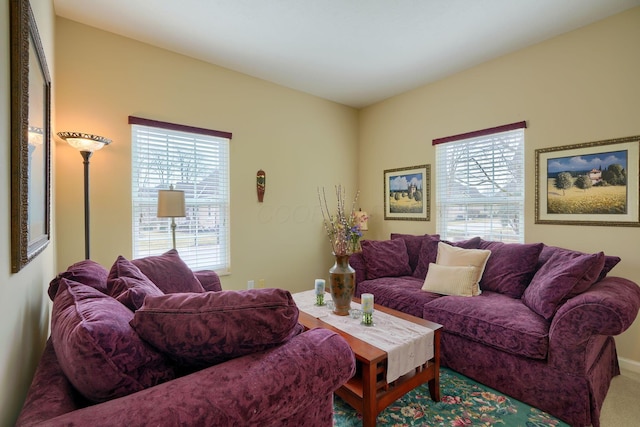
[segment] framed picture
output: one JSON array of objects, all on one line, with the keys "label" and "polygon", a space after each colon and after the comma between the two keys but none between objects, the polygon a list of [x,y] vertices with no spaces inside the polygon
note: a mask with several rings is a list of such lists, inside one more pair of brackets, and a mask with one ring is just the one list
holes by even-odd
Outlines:
[{"label": "framed picture", "polygon": [[32,11],[28,0],[10,1],[11,121],[11,258],[12,272],[16,273],[46,248],[50,239],[50,116],[51,82],[43,50]]},{"label": "framed picture", "polygon": [[639,158],[640,136],[622,138],[536,150],[536,190],[536,224],[592,225],[611,226],[640,226],[639,203]]},{"label": "framed picture", "polygon": [[430,165],[420,165],[420,166],[392,169],[384,171],[384,200],[385,207],[384,220],[405,220],[430,221]]}]

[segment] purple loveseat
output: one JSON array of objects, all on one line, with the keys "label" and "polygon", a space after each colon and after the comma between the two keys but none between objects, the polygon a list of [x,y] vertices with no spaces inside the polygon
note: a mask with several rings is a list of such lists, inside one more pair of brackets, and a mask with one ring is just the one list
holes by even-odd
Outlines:
[{"label": "purple loveseat", "polygon": [[350,262],[356,273],[356,296],[372,292],[376,303],[442,324],[441,361],[443,365],[512,397],[549,413],[575,426],[599,426],[599,414],[612,377],[619,374],[614,336],[623,332],[633,323],[640,307],[640,287],[626,279],[606,275],[621,259],[601,253],[587,254],[542,244],[508,244],[485,241],[479,238],[447,244],[465,249],[491,250],[480,281],[480,296],[443,295],[422,290],[429,268],[437,261],[439,238],[436,234],[420,236],[392,234],[390,240],[363,242],[363,251],[352,256]]},{"label": "purple loveseat", "polygon": [[191,272],[173,250],[164,255],[129,261],[120,256],[110,271],[90,260],[75,263],[52,281],[48,290],[53,302],[51,333],[17,422],[16,426],[162,426],[166,425],[205,426],[331,426],[333,422],[333,392],[353,375],[355,368],[354,356],[346,341],[338,335],[325,329],[304,330],[297,322],[298,311],[289,292],[281,289],[260,289],[248,291],[221,291],[219,278],[213,271]]}]

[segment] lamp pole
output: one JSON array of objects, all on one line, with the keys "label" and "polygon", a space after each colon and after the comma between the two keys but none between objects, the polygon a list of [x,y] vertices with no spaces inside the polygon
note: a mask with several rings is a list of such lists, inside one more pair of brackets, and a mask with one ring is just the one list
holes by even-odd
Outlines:
[{"label": "lamp pole", "polygon": [[90,219],[89,186],[89,160],[93,153],[94,152],[88,151],[79,151],[83,158],[84,170],[84,223],[85,245],[85,259],[90,259]]}]

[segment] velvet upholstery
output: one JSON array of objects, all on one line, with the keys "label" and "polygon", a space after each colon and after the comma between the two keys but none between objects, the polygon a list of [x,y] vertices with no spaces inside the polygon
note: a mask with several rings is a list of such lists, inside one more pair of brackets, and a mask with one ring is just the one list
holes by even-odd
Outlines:
[{"label": "velvet upholstery", "polygon": [[53,303],[51,332],[54,347],[61,367],[68,379],[81,394],[89,400],[99,402],[126,395],[174,378],[174,370],[161,353],[142,340],[129,324],[134,315],[129,309],[114,299],[89,286],[63,278],[60,282],[60,288]]},{"label": "velvet upholstery", "polygon": [[[347,342],[337,334],[325,329],[315,329],[294,335],[280,344],[217,364],[104,402],[94,403],[85,398],[69,379],[77,374],[62,366],[73,341],[87,348],[93,343],[114,344],[103,349],[105,353],[123,352],[120,362],[144,361],[145,357],[130,334],[135,332],[128,324],[135,314],[113,298],[88,286],[63,279],[64,272],[56,284],[60,289],[53,303],[52,332],[39,363],[16,426],[107,426],[122,425],[153,426],[163,425],[208,426],[298,426],[319,427],[332,425],[333,393],[355,373],[355,358]],[[86,370],[86,365],[99,365],[100,370],[92,374],[100,381],[115,374],[110,371],[117,361],[90,357],[87,361],[76,360],[71,370]],[[220,291],[220,283],[214,272],[197,272],[196,276],[209,292]],[[91,337],[85,336],[98,330],[99,323],[109,325],[109,331]],[[73,319],[76,328],[61,328],[60,323],[71,323]],[[182,374],[185,370],[178,364],[169,366]],[[103,269],[102,279],[106,289],[107,270]],[[90,283],[92,279],[81,272],[73,277],[86,277]],[[296,333],[304,329],[296,322]],[[84,263],[89,269],[96,266],[91,263]],[[84,322],[76,321],[80,315],[84,316]],[[80,343],[80,335],[85,335],[84,343]],[[69,289],[79,296],[75,300]]]},{"label": "velvet upholstery", "polygon": [[49,283],[48,294],[52,302],[58,291],[60,280],[64,278],[87,285],[103,293],[108,294],[107,285],[108,272],[106,268],[94,261],[90,260],[82,260],[70,266],[63,272],[58,275]]},{"label": "velvet upholstery", "polygon": [[158,288],[166,294],[170,293],[185,292],[203,292],[205,291],[201,284],[193,272],[180,257],[176,249],[172,249],[159,256],[149,256],[132,260],[133,264],[137,266],[145,276],[147,276]]},{"label": "velvet upholstery", "polygon": [[199,271],[195,271],[194,274],[198,280],[205,291],[212,291],[216,292],[222,290],[220,279],[218,275],[215,271],[207,270],[203,270]]},{"label": "velvet upholstery", "polygon": [[531,279],[536,271],[539,255],[542,250],[544,245],[542,243],[532,244],[522,244],[514,243],[508,244],[500,242],[486,241],[482,240],[478,248],[492,251],[488,260],[485,269],[480,285],[480,289],[502,293],[513,298],[520,298],[524,292]]},{"label": "velvet upholstery", "polygon": [[298,309],[290,293],[284,289],[269,288],[249,290],[196,293],[179,293],[147,298],[143,306],[135,314],[131,324],[143,339],[184,366],[205,367],[282,344],[302,331],[298,328]]},{"label": "velvet upholstery", "polygon": [[439,237],[432,236],[428,236],[422,240],[422,242],[417,263],[412,275],[416,278],[424,280],[426,277],[428,271],[429,265],[436,262],[438,250]]},{"label": "velvet upholstery", "polygon": [[[440,295],[420,290],[423,281],[412,276],[366,279],[366,265],[356,261],[356,297],[366,292],[373,294],[376,303],[442,324],[441,347],[441,361],[443,365],[526,403],[549,413],[574,426],[599,426],[599,414],[612,377],[619,374],[614,337],[628,329],[636,318],[640,307],[640,287],[629,280],[607,275],[620,259],[599,253],[590,254],[544,245],[540,251],[534,270],[530,271],[532,252],[539,251],[539,245],[512,247],[472,239],[456,244],[473,248],[475,243],[497,248],[499,264],[485,270],[483,278],[499,284],[494,291],[484,289],[482,295],[470,297]],[[540,301],[553,306],[552,314],[548,319],[528,307],[523,300],[528,292],[533,294],[536,289],[529,290],[538,274]],[[554,287],[554,275],[545,274],[555,269],[570,279],[562,292]],[[523,253],[528,254],[524,275],[514,274],[508,263],[520,264]],[[582,275],[574,273],[574,263],[588,259]],[[527,276],[532,278],[522,293],[522,299],[515,297]],[[518,283],[511,289],[505,278],[510,275]]]},{"label": "velvet upholstery", "polygon": [[20,427],[45,425],[51,427],[74,426],[109,427],[119,425],[155,426],[175,425],[223,427],[232,426],[287,426],[324,427],[333,425],[333,392],[355,373],[355,358],[346,341],[337,334],[325,329],[314,329],[294,337],[283,345],[228,361],[118,399],[86,407],[86,402],[78,399],[60,369],[51,346],[47,347],[38,367],[16,426]]},{"label": "velvet upholstery", "polygon": [[137,310],[142,306],[147,295],[154,296],[164,295],[165,294],[132,263],[120,255],[116,260],[111,269],[107,281],[107,286],[108,294],[120,302],[133,311]]},{"label": "velvet upholstery", "polygon": [[374,279],[382,277],[396,277],[410,275],[412,270],[409,264],[409,259],[406,244],[403,239],[381,241],[365,240],[361,242],[363,256],[365,261],[367,274],[367,279]]},{"label": "velvet upholstery", "polygon": [[412,272],[416,269],[421,252],[423,243],[426,240],[432,240],[439,241],[440,237],[438,234],[432,235],[427,234],[423,235],[415,235],[396,233],[391,233],[390,238],[391,240],[398,239],[404,240],[406,247],[409,260],[409,264]]}]

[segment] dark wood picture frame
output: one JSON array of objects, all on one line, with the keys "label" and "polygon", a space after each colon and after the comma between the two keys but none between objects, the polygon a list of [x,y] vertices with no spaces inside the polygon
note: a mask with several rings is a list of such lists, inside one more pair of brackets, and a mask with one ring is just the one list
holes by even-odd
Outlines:
[{"label": "dark wood picture frame", "polygon": [[28,0],[10,0],[10,32],[11,90],[11,271],[15,274],[46,248],[50,240],[50,125],[51,81],[35,20]]}]

